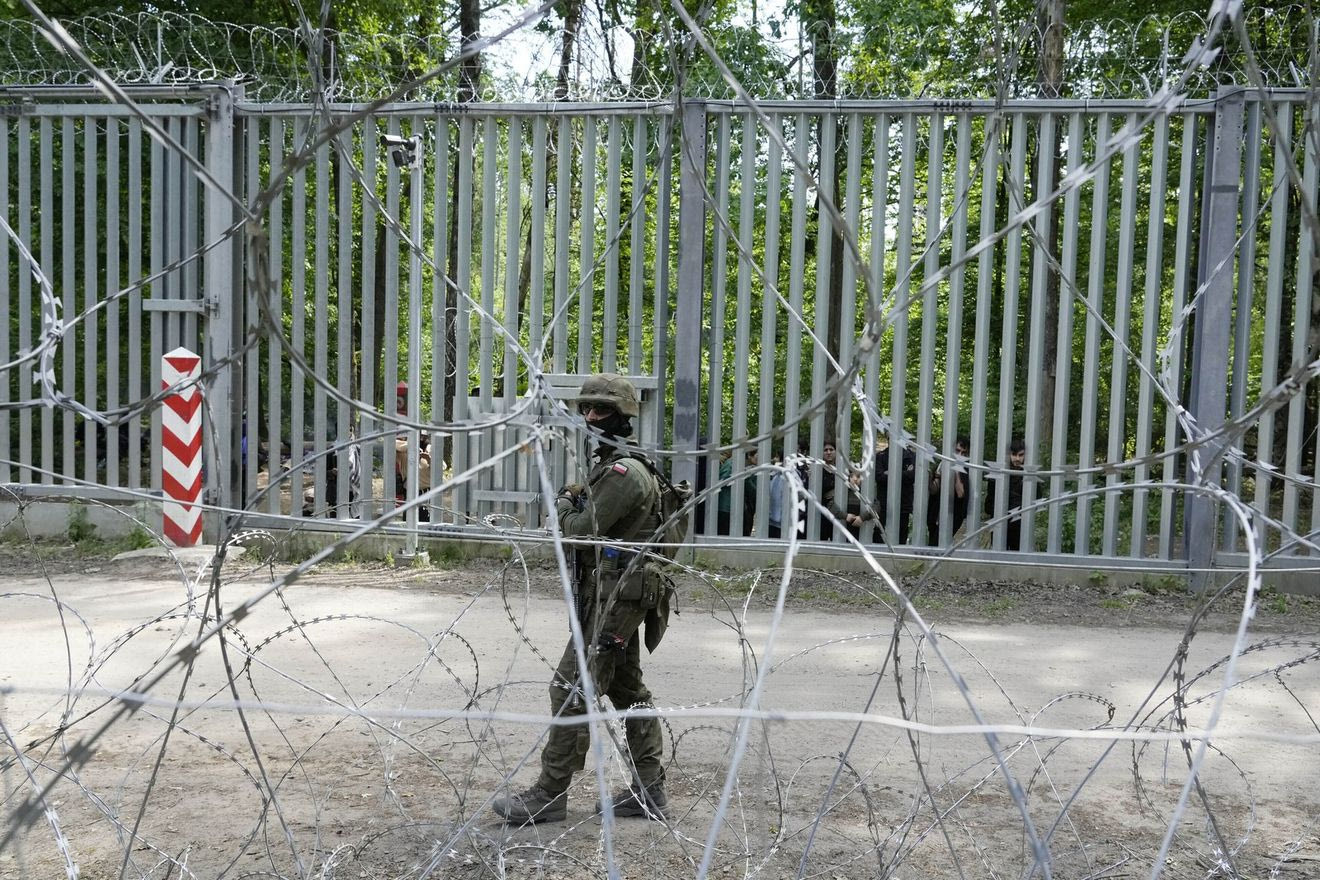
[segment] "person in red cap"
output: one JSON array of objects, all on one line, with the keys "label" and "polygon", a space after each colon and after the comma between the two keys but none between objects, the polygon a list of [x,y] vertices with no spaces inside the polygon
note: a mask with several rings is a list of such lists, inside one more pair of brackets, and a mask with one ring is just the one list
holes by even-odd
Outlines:
[{"label": "person in red cap", "polygon": [[[409,434],[402,428],[395,438],[395,488],[396,502],[402,504],[407,496],[407,485],[409,442]],[[431,456],[429,450],[429,437],[422,432],[419,436],[418,470],[419,486],[418,493],[431,489]],[[408,414],[408,397],[409,387],[406,381],[399,381],[396,386],[396,415],[406,418]],[[429,521],[429,508],[423,505],[418,512],[419,521]]]}]

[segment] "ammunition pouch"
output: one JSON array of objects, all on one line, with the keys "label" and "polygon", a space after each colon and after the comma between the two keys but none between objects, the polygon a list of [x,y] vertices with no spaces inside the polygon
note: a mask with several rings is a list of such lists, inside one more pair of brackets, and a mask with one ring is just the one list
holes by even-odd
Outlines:
[{"label": "ammunition pouch", "polygon": [[657,570],[656,577],[659,582],[659,597],[656,605],[647,610],[644,622],[644,643],[649,653],[653,653],[663,639],[668,627],[671,608],[676,592],[669,576]]},{"label": "ammunition pouch", "polygon": [[665,578],[651,560],[637,560],[635,553],[607,547],[601,554],[601,563],[596,575],[601,598],[605,602],[612,598],[617,601],[634,603],[644,610],[655,608],[661,600]]},{"label": "ammunition pouch", "polygon": [[[616,606],[603,623],[607,625],[617,624],[620,632],[644,624],[644,643],[650,653],[660,644],[667,630],[675,589],[671,579],[664,569],[665,561],[654,559],[637,560],[635,553],[606,547],[601,553],[600,566],[595,573],[598,601],[607,606]],[[631,621],[631,626],[624,622]]]}]

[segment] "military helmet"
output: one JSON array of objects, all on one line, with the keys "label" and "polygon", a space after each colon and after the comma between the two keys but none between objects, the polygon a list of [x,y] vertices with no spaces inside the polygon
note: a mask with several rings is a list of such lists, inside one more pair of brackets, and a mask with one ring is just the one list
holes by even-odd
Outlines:
[{"label": "military helmet", "polygon": [[629,417],[637,417],[639,413],[639,394],[633,383],[623,376],[612,373],[593,374],[584,380],[576,400],[577,404],[594,403],[612,405],[623,415]]}]

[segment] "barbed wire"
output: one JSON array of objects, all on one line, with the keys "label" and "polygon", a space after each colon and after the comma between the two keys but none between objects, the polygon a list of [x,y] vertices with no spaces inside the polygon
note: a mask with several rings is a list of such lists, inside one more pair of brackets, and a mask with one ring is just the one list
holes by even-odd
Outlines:
[{"label": "barbed wire", "polygon": [[[426,34],[323,32],[322,56],[309,64],[306,32],[298,28],[232,24],[178,12],[130,14],[109,13],[72,19],[62,24],[111,80],[126,84],[188,85],[235,79],[252,101],[308,101],[315,93],[335,102],[370,102],[455,57],[458,40],[452,31]],[[942,98],[1031,97],[1039,94],[1037,65],[1043,33],[1035,21],[1015,25],[1005,44],[1006,55],[1020,60],[1006,80],[986,49],[996,42],[990,17],[968,14],[962,21],[921,29],[884,24],[840,25],[831,40],[858,50],[858,58],[843,58],[836,97],[883,99],[928,94]],[[1191,9],[1167,18],[1091,21],[1065,29],[1063,97],[1143,98],[1155,95],[1181,74],[1186,95],[1208,95],[1221,86],[1251,82],[1246,56],[1232,44],[1220,44],[1212,62],[1188,67],[1183,57],[1192,38],[1206,30],[1207,17]],[[568,82],[558,82],[558,35],[524,28],[508,50],[487,52],[479,101],[533,101],[670,100],[676,81],[661,70],[623,64],[631,55],[630,38],[614,47],[618,35],[587,23]],[[739,61],[746,90],[762,99],[810,98],[818,95],[801,45],[826,36],[807,28],[793,40],[776,21],[774,31],[732,26],[712,35],[723,54]],[[1248,6],[1241,17],[1266,88],[1308,88],[1312,82],[1308,54],[1316,24],[1305,4]],[[85,85],[87,72],[75,60],[53,48],[32,19],[0,20],[0,86]],[[715,70],[698,62],[682,78],[686,98],[729,99],[735,97]],[[457,70],[410,88],[409,100],[452,103],[460,93]],[[901,44],[901,54],[885,48]]]},{"label": "barbed wire", "polygon": [[[339,392],[287,338],[260,218],[277,191],[348,123],[319,116],[264,192],[241,204],[252,216],[224,233],[257,257],[250,267],[258,307],[237,354],[212,367],[200,386],[266,336],[335,403],[393,429],[479,431],[545,407],[560,419],[372,519],[339,525],[348,530],[295,566],[278,561],[312,524],[291,515],[287,537],[246,528],[247,511],[207,507],[223,521],[219,552],[191,571],[175,558],[173,587],[139,602],[37,566],[0,598],[18,662],[0,688],[0,776],[4,782],[1,876],[79,875],[82,859],[122,877],[575,876],[587,873],[689,876],[1003,875],[1105,877],[1128,865],[1152,877],[1283,876],[1317,832],[1315,816],[1283,809],[1277,784],[1261,797],[1260,744],[1296,746],[1302,768],[1320,735],[1311,704],[1320,645],[1312,636],[1251,637],[1264,551],[1251,525],[1267,514],[1205,476],[1184,486],[1134,478],[1029,502],[1021,512],[1094,495],[1166,486],[1223,504],[1248,540],[1246,576],[1204,597],[1144,695],[1122,700],[1062,683],[1031,709],[1010,681],[1044,646],[1002,668],[937,629],[913,604],[939,567],[901,582],[872,546],[848,540],[867,574],[817,577],[882,601],[890,623],[850,635],[794,632],[786,607],[791,589],[818,576],[796,565],[803,544],[794,533],[771,545],[783,562],[748,574],[674,569],[683,596],[711,591],[710,608],[692,628],[709,658],[676,704],[602,707],[585,675],[594,777],[571,790],[587,802],[627,775],[626,725],[638,717],[662,719],[675,814],[640,830],[617,823],[612,810],[575,812],[564,825],[513,829],[489,818],[491,799],[525,773],[543,725],[567,722],[523,709],[538,704],[571,591],[564,536],[492,520],[474,524],[507,552],[507,562],[466,570],[462,590],[426,592],[418,605],[399,586],[364,599],[326,581],[327,562],[398,523],[526,450],[546,499],[567,475],[551,473],[544,452],[551,443],[573,449],[586,427],[544,383],[545,350],[506,337],[534,380],[521,411],[448,423],[409,420]],[[373,100],[398,94],[440,100],[457,59],[440,39],[353,42],[338,34],[324,76],[300,80],[298,30],[220,28],[182,15],[137,20],[115,16],[45,30],[54,43],[86,53],[82,67],[41,66],[35,27],[10,24],[13,70],[31,70],[42,83],[198,82],[245,73],[262,99]],[[1095,161],[1027,200],[1025,179],[1009,179],[1017,209],[961,261],[1009,236],[1089,182],[1099,166],[1134,143],[1168,100],[1230,81],[1266,88],[1268,70],[1306,88],[1308,64],[1270,55],[1271,45],[1296,49],[1298,13],[1219,4],[1205,17],[1181,16],[1157,29],[1070,37],[1141,48],[1154,36],[1162,51],[1096,79],[1113,56],[1089,55],[1068,77],[1075,86],[1156,95],[1152,108],[1098,147]],[[916,443],[856,382],[868,351],[943,271],[908,290],[909,277],[868,295],[861,344],[775,436],[781,436],[843,395],[860,406],[868,425],[863,470],[872,466],[875,426],[909,448]],[[1170,376],[1147,372],[1187,439],[1171,450],[1106,462],[1094,471],[1117,474],[1218,445],[1231,462],[1251,467],[1238,441],[1258,414],[1305,393],[1320,369],[1312,341],[1252,412],[1207,431],[1184,411]],[[748,104],[795,92],[737,78],[698,15],[676,6],[688,35],[668,34],[676,62],[685,88],[653,88],[656,99],[736,96]],[[25,407],[50,406],[111,424],[128,417],[56,390],[52,365],[66,328],[89,314],[65,315],[48,268],[29,252],[43,332],[7,369],[41,358],[46,379]],[[965,93],[1031,94],[1025,38]],[[1295,707],[1226,731],[1233,696],[1277,687]],[[790,460],[761,466],[786,477],[792,503],[847,529]],[[1160,835],[1109,840],[1091,811],[1128,807]],[[1200,657],[1206,610],[1239,599],[1236,631]],[[373,207],[408,250],[439,275],[442,265],[400,218],[377,201]],[[859,278],[872,278],[861,244],[827,194],[822,221],[846,238]],[[9,492],[7,530],[27,535],[39,502]],[[446,275],[445,283],[496,335],[507,331],[467,288]],[[1118,743],[1132,744],[1127,789],[1101,773]],[[764,275],[759,279],[821,350],[808,322]],[[1253,51],[1241,70],[1224,40],[1234,26]],[[143,529],[149,544],[163,543],[134,508],[104,507]],[[705,207],[727,233],[735,226],[709,188]],[[711,502],[742,473],[714,483],[690,503]],[[1114,328],[1102,323],[1118,354],[1142,365]],[[533,548],[550,548],[556,564],[547,570],[528,558]],[[1271,520],[1289,540],[1313,547],[1312,536]],[[793,706],[793,678],[809,682],[805,709]],[[137,75],[106,59],[131,47]],[[826,694],[816,661],[837,657]],[[183,842],[174,823],[211,820]],[[353,437],[316,453],[326,458],[359,446]],[[820,471],[845,479],[845,469],[805,456]],[[353,640],[372,645],[365,663],[347,647]],[[62,662],[27,669],[42,649]],[[271,467],[270,492],[294,474]],[[1084,310],[1099,311],[1078,288],[1070,291]],[[1257,818],[1268,810],[1273,827],[1265,838]],[[532,77],[487,96],[516,94]],[[573,97],[615,95],[582,86]],[[437,524],[431,534],[472,536]],[[367,174],[341,153],[357,181]]]}]

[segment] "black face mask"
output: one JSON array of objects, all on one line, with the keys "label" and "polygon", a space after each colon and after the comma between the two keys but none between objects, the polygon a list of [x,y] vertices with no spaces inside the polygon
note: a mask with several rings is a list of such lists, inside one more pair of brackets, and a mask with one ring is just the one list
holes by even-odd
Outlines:
[{"label": "black face mask", "polygon": [[607,439],[615,437],[629,437],[633,431],[630,418],[617,410],[607,418],[588,423],[591,430],[602,435]]}]

